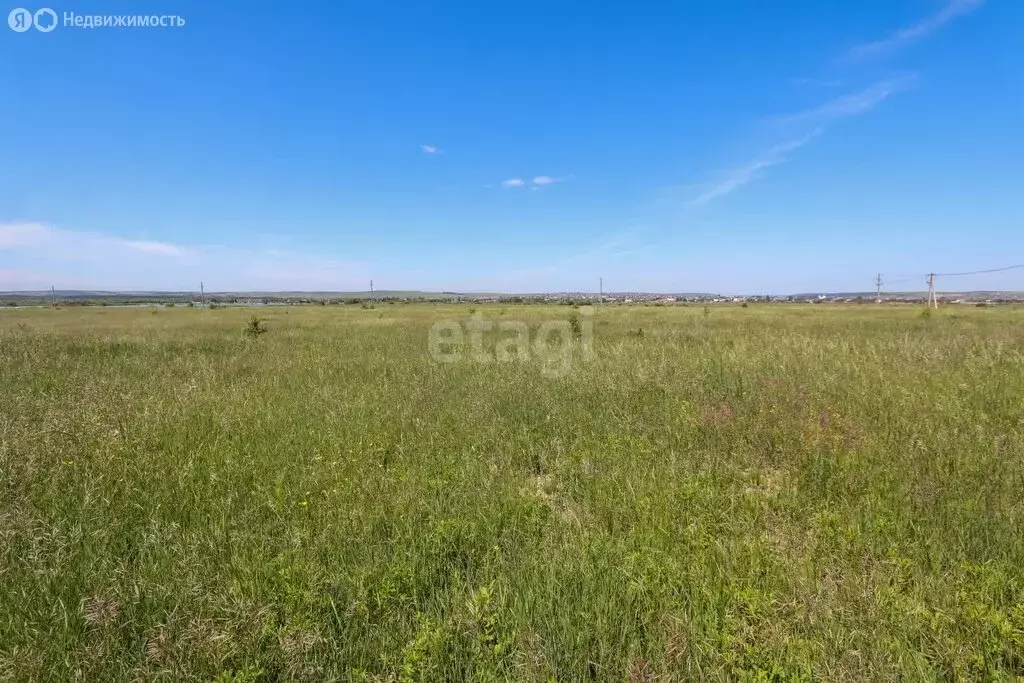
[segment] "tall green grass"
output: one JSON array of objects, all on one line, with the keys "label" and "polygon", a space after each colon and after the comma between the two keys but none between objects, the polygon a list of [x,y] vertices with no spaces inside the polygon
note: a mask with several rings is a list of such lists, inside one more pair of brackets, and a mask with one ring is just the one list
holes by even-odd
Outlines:
[{"label": "tall green grass", "polygon": [[[106,309],[2,311],[0,324],[0,678],[15,680],[737,680],[1014,680],[1024,672],[1024,311],[1005,308],[944,310],[925,320],[911,307],[606,307],[595,313],[593,360],[577,357],[565,377],[544,376],[539,358],[513,363],[435,363],[428,354],[428,330],[437,320],[469,318],[467,307],[420,305],[262,308],[266,334],[246,335],[248,310]],[[490,320],[569,320],[567,307],[480,306]]]}]

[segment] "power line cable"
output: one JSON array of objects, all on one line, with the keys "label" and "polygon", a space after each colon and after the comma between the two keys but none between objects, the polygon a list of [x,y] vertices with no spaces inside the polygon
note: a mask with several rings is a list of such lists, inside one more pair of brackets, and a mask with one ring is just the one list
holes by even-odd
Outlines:
[{"label": "power line cable", "polygon": [[943,277],[964,276],[1000,272],[1016,269],[1024,268],[1024,263],[1015,265],[997,268],[966,272],[952,273],[935,273],[935,277]]},{"label": "power line cable", "polygon": [[884,278],[882,284],[887,285],[897,284],[922,279],[926,280],[930,277],[950,277],[967,276],[1009,271],[1017,269],[1024,268],[1024,264],[1017,264],[1009,266],[972,271],[945,273],[925,273],[913,275],[907,274],[893,274],[891,278]]}]

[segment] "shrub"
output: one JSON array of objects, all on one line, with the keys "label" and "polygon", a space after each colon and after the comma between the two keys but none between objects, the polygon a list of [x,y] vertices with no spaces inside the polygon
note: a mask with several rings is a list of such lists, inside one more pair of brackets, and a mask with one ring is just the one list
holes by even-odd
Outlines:
[{"label": "shrub", "polygon": [[572,335],[576,340],[582,337],[582,328],[579,315],[575,312],[570,315],[568,319]]},{"label": "shrub", "polygon": [[255,338],[267,332],[267,329],[260,318],[254,315],[249,320],[244,331],[246,335],[251,338]]}]

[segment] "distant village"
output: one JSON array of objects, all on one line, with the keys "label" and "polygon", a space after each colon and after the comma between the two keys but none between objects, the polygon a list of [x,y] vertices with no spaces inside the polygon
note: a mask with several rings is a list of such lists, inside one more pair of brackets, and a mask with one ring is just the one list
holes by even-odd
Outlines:
[{"label": "distant village", "polygon": [[[716,294],[687,294],[669,295],[658,293],[618,293],[601,295],[583,294],[548,294],[528,296],[467,296],[460,299],[479,303],[492,302],[525,302],[534,301],[552,304],[586,302],[590,303],[671,305],[675,304],[750,303],[807,303],[811,304],[832,303],[862,304],[875,303],[926,303],[926,293],[874,294],[816,294],[772,295],[744,295],[732,296]],[[1024,303],[1024,292],[978,292],[939,296],[940,303],[952,304],[999,303]]]},{"label": "distant village", "polygon": [[[50,292],[0,292],[0,306],[14,307],[35,306],[177,306],[214,308],[220,306],[345,305],[372,306],[376,304],[426,302],[447,303],[554,304],[577,305],[645,305],[662,306],[696,304],[909,304],[926,304],[927,293],[922,292],[894,293],[806,293],[787,295],[727,295],[704,293],[673,294],[632,292],[603,294],[571,292],[528,294],[384,291],[353,293],[323,292],[288,292],[262,293],[240,292],[213,292],[202,294],[183,292],[105,292],[54,291]],[[978,291],[938,294],[939,303],[945,305],[991,305],[1024,303],[1024,292]]]}]

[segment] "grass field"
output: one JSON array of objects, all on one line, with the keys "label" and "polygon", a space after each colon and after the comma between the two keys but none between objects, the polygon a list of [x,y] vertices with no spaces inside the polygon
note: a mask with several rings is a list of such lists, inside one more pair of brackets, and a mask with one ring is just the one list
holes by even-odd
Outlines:
[{"label": "grass field", "polygon": [[[14,680],[631,680],[1019,680],[1024,667],[1024,309],[945,308],[928,319],[915,307],[836,306],[607,307],[594,315],[592,360],[575,356],[568,374],[543,375],[540,361],[436,363],[428,352],[428,328],[438,320],[468,318],[470,306],[380,305],[261,308],[268,332],[251,338],[242,333],[251,309],[80,309],[0,310],[0,678]],[[570,306],[485,306],[478,311],[493,320],[568,320]]]}]

